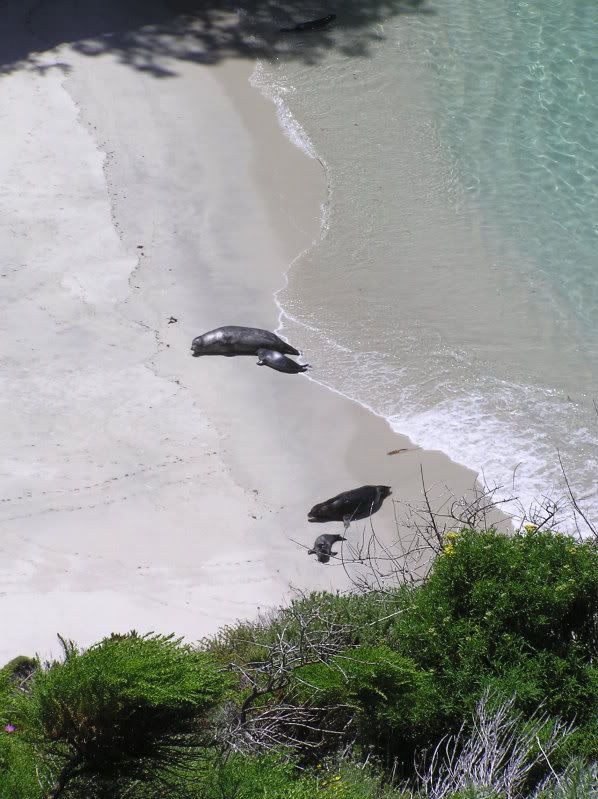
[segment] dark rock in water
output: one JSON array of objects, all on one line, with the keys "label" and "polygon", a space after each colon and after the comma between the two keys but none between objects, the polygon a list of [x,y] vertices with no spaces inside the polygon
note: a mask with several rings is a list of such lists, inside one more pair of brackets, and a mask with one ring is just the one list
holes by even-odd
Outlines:
[{"label": "dark rock in water", "polygon": [[338,552],[332,552],[332,545],[337,542],[346,540],[344,537],[337,534],[322,534],[316,538],[312,549],[308,550],[308,554],[316,554],[319,562],[324,563],[328,563],[331,556],[336,556]]},{"label": "dark rock in water", "polygon": [[366,518],[379,510],[385,498],[392,493],[389,486],[363,486],[362,487],[341,493],[323,502],[316,504],[308,514],[308,521],[321,523],[333,521],[343,521],[346,529],[351,521]]},{"label": "dark rock in water", "polygon": [[296,26],[287,28],[281,28],[279,32],[286,33],[296,33],[322,30],[332,23],[336,18],[336,14],[329,14],[327,16],[313,20],[297,24]]}]

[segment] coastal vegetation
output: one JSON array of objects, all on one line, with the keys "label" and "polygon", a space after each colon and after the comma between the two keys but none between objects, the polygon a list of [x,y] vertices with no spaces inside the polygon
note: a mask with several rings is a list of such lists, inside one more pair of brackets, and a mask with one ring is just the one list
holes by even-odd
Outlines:
[{"label": "coastal vegetation", "polygon": [[482,799],[598,797],[598,542],[592,537],[579,539],[531,524],[511,535],[465,526],[441,534],[437,554],[424,578],[387,583],[346,594],[316,593],[296,596],[276,612],[220,630],[218,634],[191,647],[168,635],[114,635],[85,650],[62,640],[62,658],[51,662],[19,658],[0,671],[0,798],[8,799],[176,797],[180,799],[400,799]]}]

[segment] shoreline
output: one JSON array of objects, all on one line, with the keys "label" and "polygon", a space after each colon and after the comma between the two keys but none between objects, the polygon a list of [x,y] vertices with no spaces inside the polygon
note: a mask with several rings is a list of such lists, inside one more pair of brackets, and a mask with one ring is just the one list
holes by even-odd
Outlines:
[{"label": "shoreline", "polygon": [[[13,126],[7,192],[29,239],[22,244],[10,227],[2,227],[3,242],[27,268],[13,270],[5,323],[9,337],[3,357],[11,402],[3,447],[4,500],[1,517],[4,633],[0,658],[57,651],[56,632],[85,646],[112,632],[160,630],[195,640],[282,601],[291,586],[304,590],[346,589],[349,583],[341,568],[320,566],[302,550],[318,535],[341,525],[308,525],[305,513],[316,502],[363,483],[388,483],[396,501],[419,499],[419,462],[433,486],[447,485],[458,496],[472,487],[474,475],[439,453],[423,451],[388,458],[386,452],[406,445],[384,420],[316,382],[256,368],[252,358],[191,359],[188,347],[194,335],[222,324],[251,324],[275,329],[277,311],[273,296],[284,270],[319,219],[319,167],[289,142],[280,129],[271,103],[248,84],[250,65],[232,59],[215,66],[175,61],[176,75],[162,81],[107,54],[91,58],[65,45],[38,58],[42,71],[18,70],[4,78]],[[377,532],[388,541],[394,535],[394,505],[388,501],[374,519]],[[35,134],[35,150],[26,148]]]},{"label": "shoreline", "polygon": [[[340,26],[334,33],[338,45],[325,54],[323,67],[283,59],[271,67],[271,87],[297,116],[315,152],[321,153],[329,164],[335,187],[331,232],[318,253],[307,253],[290,276],[290,288],[279,295],[283,305],[294,309],[286,329],[318,354],[334,387],[380,412],[393,428],[424,447],[442,450],[459,463],[484,474],[489,484],[504,486],[503,497],[516,493],[518,502],[506,505],[519,520],[543,504],[546,495],[567,506],[569,497],[558,465],[557,450],[565,453],[578,495],[586,497],[590,514],[596,503],[592,467],[595,457],[595,414],[591,402],[591,364],[555,334],[554,319],[539,298],[541,277],[537,269],[532,289],[518,278],[536,266],[527,262],[508,238],[501,238],[463,182],[441,130],[458,126],[444,107],[444,121],[432,88],[437,87],[426,43],[431,18],[413,15],[398,21],[391,19],[371,59],[346,59],[341,48],[355,43],[354,34]],[[554,373],[547,362],[544,375],[534,365],[548,344],[550,351],[559,340],[563,344],[554,360],[564,365]],[[442,11],[430,26],[436,34],[450,24]],[[389,124],[380,126],[380,107],[387,99]],[[354,302],[358,285],[367,303]],[[384,306],[388,296],[394,309],[387,314]],[[573,529],[570,518],[562,519],[564,529]],[[451,65],[448,51],[438,63]],[[379,390],[369,375],[379,377]]]}]

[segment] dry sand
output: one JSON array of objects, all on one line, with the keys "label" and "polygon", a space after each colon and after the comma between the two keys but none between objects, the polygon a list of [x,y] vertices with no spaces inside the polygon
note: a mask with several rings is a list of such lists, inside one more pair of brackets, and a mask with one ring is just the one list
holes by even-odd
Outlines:
[{"label": "dry sand", "polygon": [[[1,77],[0,243],[3,256],[0,326],[2,338],[1,518],[0,662],[22,653],[56,651],[56,632],[85,646],[114,631],[172,631],[193,641],[223,625],[278,603],[291,588],[346,588],[347,578],[339,565],[319,566],[305,551],[317,534],[342,527],[307,524],[306,512],[317,500],[364,483],[390,483],[396,499],[420,499],[420,463],[431,486],[447,485],[458,495],[472,486],[475,476],[438,453],[417,450],[389,457],[387,451],[412,445],[363,408],[301,376],[288,376],[255,366],[255,358],[190,358],[191,337],[223,323],[276,328],[274,294],[290,261],[317,237],[325,184],[321,166],[294,147],[280,131],[272,104],[248,84],[253,62],[226,58],[217,66],[164,58],[169,77],[132,67],[112,52],[92,57],[75,51],[68,42],[51,51],[37,45],[35,60]],[[396,535],[391,501],[376,517],[376,531],[388,541]]]}]

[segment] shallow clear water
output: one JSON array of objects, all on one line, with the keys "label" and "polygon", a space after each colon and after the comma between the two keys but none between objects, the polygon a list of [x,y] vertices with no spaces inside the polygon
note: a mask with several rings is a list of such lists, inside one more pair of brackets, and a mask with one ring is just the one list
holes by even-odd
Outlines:
[{"label": "shallow clear water", "polygon": [[[373,408],[419,444],[447,452],[456,461],[483,471],[488,482],[509,482],[517,468],[517,492],[524,502],[561,492],[562,483],[556,454],[559,449],[572,483],[598,518],[598,416],[592,403],[598,396],[598,145],[598,61],[593,57],[598,21],[598,5],[592,0],[543,0],[531,4],[515,0],[430,0],[420,13],[400,14],[364,30],[342,27],[342,4],[333,47],[316,64],[281,58],[256,77],[278,97],[281,122],[307,151],[318,153],[327,166],[330,190],[322,241],[291,266],[286,287],[278,295],[286,331],[308,352],[317,379]],[[368,53],[354,56],[365,37]]]},{"label": "shallow clear water", "polygon": [[596,337],[598,330],[598,259],[597,254],[598,214],[598,5],[590,0],[529,3],[511,1],[500,4],[478,3],[461,3],[443,25],[442,34],[431,39],[426,57],[435,77],[433,98],[441,135],[465,185],[483,213],[498,225],[501,236],[512,237],[521,251],[549,276],[555,306],[566,304],[567,311],[588,326],[587,333]]}]

